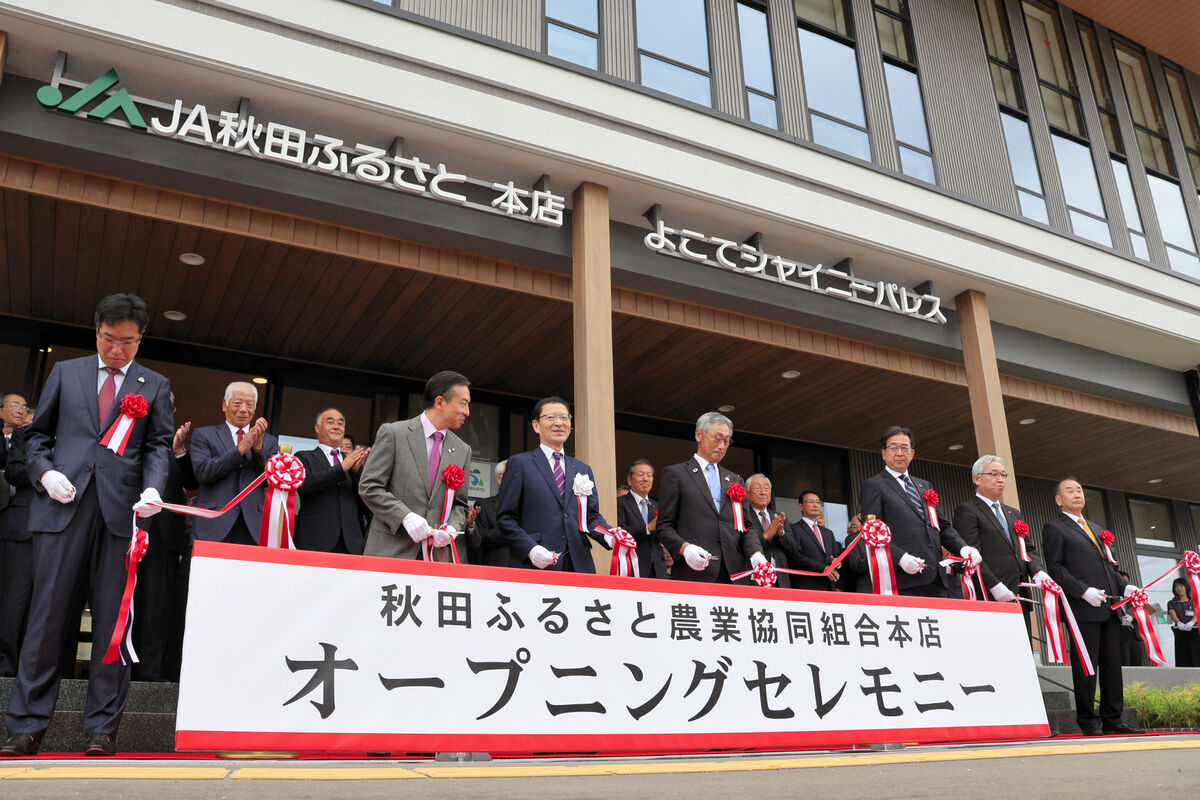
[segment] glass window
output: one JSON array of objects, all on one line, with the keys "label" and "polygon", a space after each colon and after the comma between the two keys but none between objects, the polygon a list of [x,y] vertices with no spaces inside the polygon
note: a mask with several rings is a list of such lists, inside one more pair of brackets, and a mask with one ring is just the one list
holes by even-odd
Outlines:
[{"label": "glass window", "polygon": [[[1166,579],[1147,589],[1150,605],[1158,609],[1159,613],[1151,615],[1150,619],[1166,660],[1166,666],[1175,667],[1175,648],[1167,644],[1173,640],[1174,629],[1167,613],[1168,604],[1172,597],[1172,580]],[[1178,561],[1174,556],[1166,557],[1139,554],[1137,558],[1140,575],[1140,582],[1150,581],[1167,572]]]},{"label": "glass window", "polygon": [[1050,124],[1079,136],[1085,136],[1082,116],[1073,73],[1061,29],[1060,19],[1055,10],[1027,1],[1022,4],[1044,106]]},{"label": "glass window", "polygon": [[1151,173],[1148,177],[1155,210],[1157,214],[1164,241],[1168,245],[1194,256],[1196,247],[1182,198],[1182,192],[1179,185]]},{"label": "glass window", "polygon": [[593,33],[598,33],[598,3],[593,0],[545,0],[545,12],[547,17]]},{"label": "glass window", "polygon": [[1016,68],[1017,62],[1009,28],[1001,0],[978,0],[977,5],[995,93],[999,103],[1020,110],[1024,110],[1024,103]]},{"label": "glass window", "polygon": [[707,106],[712,104],[707,28],[704,0],[636,0],[636,27],[640,57],[641,81],[646,86]]},{"label": "glass window", "polygon": [[871,157],[869,138],[865,131],[846,125],[837,122],[813,113],[811,117],[814,142],[842,152],[865,161],[870,161]]},{"label": "glass window", "polygon": [[917,75],[909,69],[886,62],[884,68],[896,137],[899,148],[902,171],[907,175],[932,183],[936,182],[921,93]]},{"label": "glass window", "polygon": [[899,150],[902,173],[930,183],[936,183],[936,176],[932,157],[926,153],[900,146]]},{"label": "glass window", "polygon": [[1134,252],[1138,257],[1149,260],[1149,254],[1142,223],[1130,177],[1128,167],[1124,161],[1116,158],[1110,158],[1124,215],[1125,223],[1129,231]]},{"label": "glass window", "polygon": [[910,63],[915,63],[911,33],[909,22],[877,8],[875,14],[881,49],[883,53]]},{"label": "glass window", "polygon": [[[372,398],[333,393],[290,386],[284,386],[282,392],[279,420],[272,420],[271,430],[281,437],[281,442],[292,445],[295,451],[316,448],[317,440],[314,429],[317,415],[329,407],[339,408],[346,420],[346,431],[358,446],[368,446],[375,434],[372,417]],[[260,400],[260,414],[264,411]]]},{"label": "glass window", "polygon": [[1146,167],[1173,176],[1177,176],[1167,143],[1165,126],[1145,54],[1118,40],[1115,44],[1115,51],[1128,103],[1135,125],[1138,146]]},{"label": "glass window", "polygon": [[1084,516],[1091,521],[1098,523],[1103,530],[1109,528],[1104,493],[1100,490],[1088,487],[1084,487],[1085,505]]},{"label": "glass window", "polygon": [[1101,124],[1107,145],[1110,150],[1117,153],[1124,154],[1123,143],[1119,131],[1111,89],[1103,65],[1095,32],[1092,27],[1081,19],[1079,23],[1079,27],[1087,68],[1095,95],[1100,115]]},{"label": "glass window", "polygon": [[594,0],[546,0],[545,11],[547,22],[546,54],[592,69],[599,69],[598,25],[598,3]]},{"label": "glass window", "polygon": [[772,127],[779,127],[775,97],[775,90],[766,11],[761,7],[741,1],[737,6],[742,62],[749,117],[754,122]]},{"label": "glass window", "polygon": [[866,122],[861,93],[859,74],[854,47],[800,27],[799,34],[805,88],[810,109],[814,110],[865,129]]},{"label": "glass window", "polygon": [[848,37],[852,36],[851,24],[851,17],[848,8],[847,0],[794,0],[795,13],[797,17]]},{"label": "glass window", "polygon": [[1017,194],[1022,215],[1040,222],[1044,224],[1049,224],[1048,212],[1044,198],[1038,195],[1033,194],[1024,190],[1018,189]]},{"label": "glass window", "polygon": [[1014,182],[1017,186],[1042,195],[1042,186],[1027,122],[1007,113],[1000,114]]},{"label": "glass window", "polygon": [[1175,542],[1170,505],[1169,502],[1129,497],[1128,502],[1136,544],[1173,547]]},{"label": "glass window", "polygon": [[1073,231],[1079,235],[1110,247],[1112,243],[1089,146],[1055,133],[1052,140]]},{"label": "glass window", "polygon": [[1194,106],[1183,73],[1176,68],[1164,65],[1165,76],[1172,102],[1187,152],[1188,162],[1195,183],[1200,187],[1200,131]]}]

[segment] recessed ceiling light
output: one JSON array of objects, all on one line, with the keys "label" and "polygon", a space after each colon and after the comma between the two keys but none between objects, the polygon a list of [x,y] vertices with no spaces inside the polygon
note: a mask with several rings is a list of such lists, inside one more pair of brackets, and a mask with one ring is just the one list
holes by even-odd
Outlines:
[{"label": "recessed ceiling light", "polygon": [[205,258],[200,254],[188,252],[190,253],[184,253],[179,256],[179,260],[184,264],[190,266],[201,266],[206,262]]},{"label": "recessed ceiling light", "polygon": [[735,408],[735,406],[730,404],[726,404],[718,407],[718,411],[722,413],[727,413],[732,412]]},{"label": "recessed ceiling light", "polygon": [[1163,478],[1153,478],[1155,479],[1151,479],[1147,482],[1150,484],[1158,484],[1163,482]]},{"label": "recessed ceiling light", "polygon": [[184,312],[176,310],[168,310],[162,313],[165,318],[171,321],[182,321],[188,317]]},{"label": "recessed ceiling light", "polygon": [[963,450],[965,446],[961,444],[953,444],[947,448],[952,451],[956,451]]},{"label": "recessed ceiling light", "polygon": [[264,377],[252,377],[252,382],[259,385],[264,385],[268,383],[268,379]]},{"label": "recessed ceiling light", "polygon": [[785,379],[794,379],[800,377],[801,373],[799,370],[788,370],[781,373],[781,377]]},{"label": "recessed ceiling light", "polygon": [[1031,418],[1026,418],[1019,420],[1018,424],[1023,425],[1029,425],[1033,424],[1037,421],[1036,418],[1029,417]]}]

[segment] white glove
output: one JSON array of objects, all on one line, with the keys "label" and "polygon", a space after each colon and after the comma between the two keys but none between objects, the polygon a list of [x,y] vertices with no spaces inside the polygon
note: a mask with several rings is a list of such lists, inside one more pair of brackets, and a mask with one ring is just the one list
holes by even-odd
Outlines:
[{"label": "white glove", "polygon": [[450,544],[456,536],[457,532],[453,527],[448,525],[445,530],[437,529],[432,529],[431,536],[431,544],[435,547],[444,547]]},{"label": "white glove", "polygon": [[1132,627],[1134,623],[1134,619],[1131,615],[1125,614],[1121,614],[1120,619],[1122,626]]},{"label": "white glove", "polygon": [[978,566],[982,561],[982,557],[979,550],[971,546],[967,545],[960,552],[960,556],[964,558],[968,558],[970,566]]},{"label": "white glove", "polygon": [[553,553],[541,545],[535,545],[527,555],[534,566],[540,569],[544,569],[554,563],[555,558]]},{"label": "white glove", "polygon": [[614,537],[609,533],[604,533],[603,536],[604,542],[608,549],[613,549],[615,542]]},{"label": "white glove", "polygon": [[989,589],[992,595],[995,600],[1001,602],[1012,602],[1017,601],[1017,597],[1002,581]]},{"label": "white glove", "polygon": [[152,516],[158,513],[162,510],[158,505],[149,505],[150,501],[161,502],[161,498],[157,490],[152,487],[148,487],[142,492],[138,502],[133,506],[133,510],[138,517],[144,518]]},{"label": "white glove", "polygon": [[1196,619],[1185,624],[1186,626],[1186,630],[1190,631],[1195,629],[1197,624]]},{"label": "white glove", "polygon": [[1051,578],[1045,571],[1040,571],[1033,575],[1032,580],[1036,585],[1041,586],[1045,581]]},{"label": "white glove", "polygon": [[1128,597],[1134,593],[1134,592],[1139,591],[1139,587],[1135,585],[1128,583],[1124,591],[1124,597]]},{"label": "white glove", "polygon": [[1182,622],[1176,622],[1172,623],[1172,627],[1180,631],[1187,631],[1188,629],[1187,624]]},{"label": "white glove", "polygon": [[1098,589],[1093,587],[1088,587],[1081,597],[1083,600],[1094,607],[1099,607],[1104,603],[1105,597],[1105,593]]},{"label": "white glove", "polygon": [[51,498],[60,503],[67,504],[72,502],[76,493],[76,489],[63,473],[54,470],[50,470],[42,475],[41,480],[42,485]]},{"label": "white glove", "polygon": [[403,519],[402,524],[414,542],[419,543],[432,535],[432,531],[426,519],[410,511]]},{"label": "white glove", "polygon": [[924,561],[909,554],[905,553],[899,560],[899,565],[904,572],[911,575],[915,575],[922,571],[925,567]]},{"label": "white glove", "polygon": [[685,561],[690,568],[695,571],[703,571],[708,567],[711,560],[711,554],[702,548],[694,544],[690,544],[684,549],[683,554]]},{"label": "white glove", "polygon": [[757,567],[759,564],[766,563],[767,559],[763,555],[761,552],[755,552],[750,558],[750,563],[752,567]]}]

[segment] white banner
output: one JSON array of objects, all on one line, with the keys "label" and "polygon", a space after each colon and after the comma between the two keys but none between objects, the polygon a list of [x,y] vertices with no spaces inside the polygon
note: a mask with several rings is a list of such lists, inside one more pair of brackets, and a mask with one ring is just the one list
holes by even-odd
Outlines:
[{"label": "white banner", "polygon": [[177,722],[177,746],[180,750],[619,752],[713,748],[798,748],[854,744],[1049,736],[1047,722],[1025,628],[1018,605],[772,589],[518,570],[280,550],[197,542],[193,558]]}]

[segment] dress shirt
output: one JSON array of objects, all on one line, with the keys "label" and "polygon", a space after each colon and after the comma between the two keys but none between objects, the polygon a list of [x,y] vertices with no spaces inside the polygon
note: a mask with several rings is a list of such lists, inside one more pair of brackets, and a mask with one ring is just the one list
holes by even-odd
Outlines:
[{"label": "dress shirt", "polygon": [[226,420],[226,425],[235,446],[236,447],[238,443],[237,431],[241,430],[244,436],[249,434],[250,426],[247,426],[240,429],[234,426]]},{"label": "dress shirt", "polygon": [[433,435],[435,431],[441,431],[443,434],[443,443],[444,441],[445,429],[437,429],[424,412],[420,416],[422,425],[427,459],[428,460],[432,452],[434,441]]},{"label": "dress shirt", "polygon": [[[336,449],[322,443],[318,443],[318,446],[326,456],[331,466],[341,466],[340,462],[336,464],[334,463],[333,458],[332,451]],[[339,452],[339,459],[343,458],[342,457]]]},{"label": "dress shirt", "polygon": [[[544,444],[540,444],[538,448],[542,451],[553,474],[554,470],[554,454],[557,453],[562,456],[561,467],[564,473],[564,477],[566,477],[565,452],[561,450],[557,451]],[[565,486],[565,491],[570,492],[571,488],[569,480]]]},{"label": "dress shirt", "polygon": [[[102,359],[97,353],[97,395],[108,377],[107,366]],[[113,376],[115,389],[114,397],[118,396],[128,369],[132,363],[132,358]]]}]

